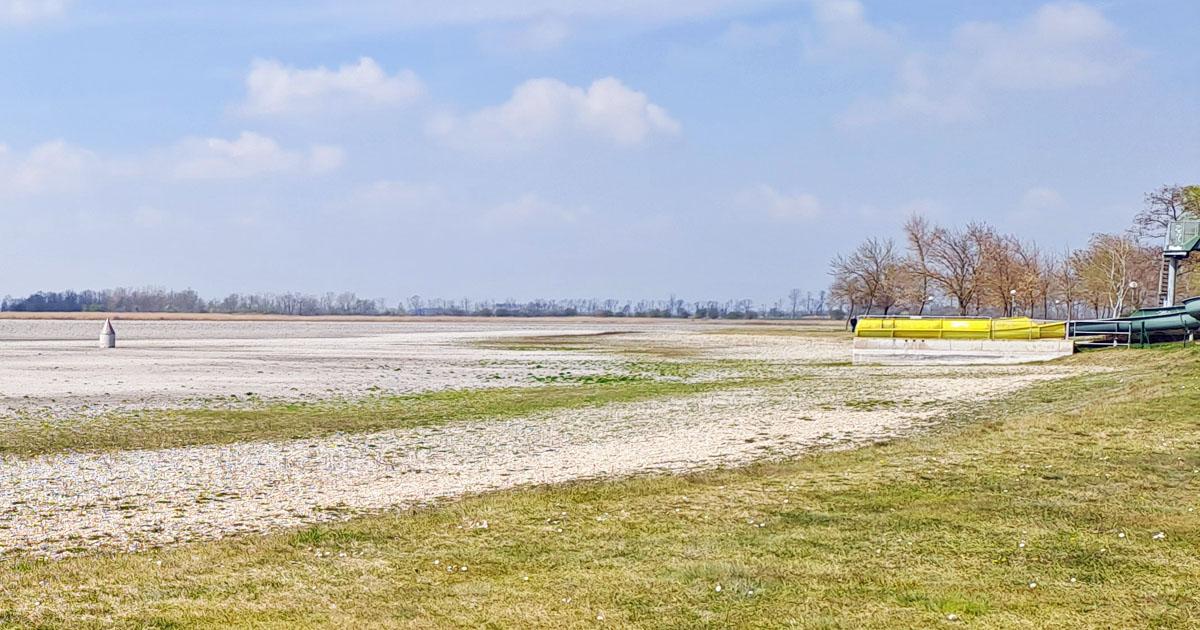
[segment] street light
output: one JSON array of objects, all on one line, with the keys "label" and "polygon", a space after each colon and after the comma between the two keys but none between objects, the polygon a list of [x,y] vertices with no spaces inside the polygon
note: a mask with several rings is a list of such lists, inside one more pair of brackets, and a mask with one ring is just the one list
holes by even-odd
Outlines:
[{"label": "street light", "polygon": [[1010,289],[1010,317],[1015,316],[1015,301],[1017,293],[1017,289]]}]

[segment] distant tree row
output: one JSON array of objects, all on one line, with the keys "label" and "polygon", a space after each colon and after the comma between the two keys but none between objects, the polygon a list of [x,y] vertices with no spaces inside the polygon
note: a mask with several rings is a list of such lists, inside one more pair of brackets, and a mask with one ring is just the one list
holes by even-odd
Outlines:
[{"label": "distant tree row", "polygon": [[176,291],[150,287],[138,289],[121,288],[92,291],[39,292],[23,298],[5,297],[0,303],[0,310],[23,312],[67,312],[90,311],[121,312],[232,313],[281,314],[294,315],[372,315],[387,312],[385,301],[359,298],[354,293],[328,294],[316,296],[295,293],[275,294],[232,294],[220,300],[204,300],[193,290]]},{"label": "distant tree row", "polygon": [[90,291],[40,292],[21,298],[5,297],[0,303],[0,310],[23,312],[76,312],[81,311],[317,315],[404,315],[427,316],[532,317],[557,316],[644,317],[717,319],[790,319],[828,315],[826,292],[803,292],[794,288],[786,297],[770,305],[757,305],[751,300],[705,301],[686,302],[672,295],[666,300],[621,301],[613,299],[580,299],[515,301],[487,301],[427,299],[414,295],[389,308],[386,300],[361,298],[352,293],[326,293],[320,296],[295,293],[271,294],[232,294],[220,300],[203,300],[194,290],[174,291],[158,288],[118,289]]},{"label": "distant tree row", "polygon": [[[1093,234],[1086,246],[1073,251],[1055,252],[1042,249],[1036,242],[1001,233],[986,223],[972,223],[959,227],[937,225],[920,216],[911,216],[903,227],[904,243],[900,246],[891,238],[868,238],[848,254],[835,256],[830,265],[831,282],[830,299],[852,315],[905,313],[918,315],[932,312],[965,315],[1024,315],[1048,318],[1114,317],[1158,302],[1162,267],[1162,244],[1169,222],[1182,219],[1200,219],[1200,186],[1162,186],[1145,196],[1145,207],[1135,215],[1131,229],[1121,234]],[[1190,258],[1181,268],[1177,293],[1192,294],[1196,261]]]}]

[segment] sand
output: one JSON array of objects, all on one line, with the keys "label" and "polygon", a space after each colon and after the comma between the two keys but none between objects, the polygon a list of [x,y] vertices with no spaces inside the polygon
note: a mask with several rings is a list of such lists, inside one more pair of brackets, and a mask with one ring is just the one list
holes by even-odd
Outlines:
[{"label": "sand", "polygon": [[[827,364],[849,359],[848,340],[772,334],[713,334],[717,328],[684,322],[661,324],[566,322],[124,322],[120,348],[107,352],[76,336],[95,328],[95,322],[6,321],[0,349],[0,399],[13,413],[69,419],[81,405],[120,407],[196,405],[205,397],[249,391],[277,397],[352,396],[373,386],[396,392],[493,385],[488,374],[510,374],[501,384],[534,384],[527,374],[535,364],[578,371],[622,369],[629,347],[686,349],[689,359],[753,358],[785,365],[805,378],[784,384],[544,413],[502,421],[454,422],[444,426],[302,440],[103,453],[76,453],[0,459],[0,554],[31,554],[52,557],[102,550],[124,551],[277,529],[442,500],[469,493],[536,484],[739,465],[763,459],[793,457],[815,448],[846,447],[905,434],[967,406],[1046,380],[1071,375],[1071,368],[1044,366],[976,368],[858,368]],[[610,337],[621,352],[481,349],[479,340],[534,334],[584,334],[602,331],[628,333]]]},{"label": "sand", "polygon": [[109,351],[97,348],[98,321],[0,319],[0,417],[31,409],[48,418],[123,409],[201,406],[220,398],[253,395],[265,401],[360,397],[369,394],[398,394],[445,389],[537,385],[535,378],[568,370],[581,374],[615,370],[630,357],[574,351],[513,352],[478,347],[478,341],[515,336],[626,333],[618,342],[640,347],[687,348],[711,358],[746,358],[811,362],[845,359],[845,343],[795,337],[767,338],[755,335],[707,334],[720,329],[704,323],[611,323],[523,320],[477,320],[461,322],[352,322],[304,319],[284,321],[117,321],[118,347]]}]

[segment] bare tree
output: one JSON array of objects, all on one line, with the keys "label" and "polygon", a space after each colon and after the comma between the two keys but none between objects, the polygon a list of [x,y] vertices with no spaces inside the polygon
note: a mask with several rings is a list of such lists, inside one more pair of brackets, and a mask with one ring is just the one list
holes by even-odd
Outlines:
[{"label": "bare tree", "polygon": [[1076,264],[1077,258],[1071,251],[1067,250],[1056,260],[1051,273],[1055,289],[1060,300],[1065,306],[1067,319],[1075,319],[1075,304],[1079,297],[1079,288],[1080,280]]},{"label": "bare tree", "polygon": [[1158,254],[1156,247],[1140,245],[1131,235],[1096,234],[1092,237],[1086,249],[1076,252],[1073,257],[1075,267],[1079,275],[1081,288],[1096,307],[1103,307],[1107,316],[1118,317],[1124,314],[1128,307],[1140,307],[1153,280]]},{"label": "bare tree", "polygon": [[949,298],[954,300],[960,315],[966,315],[976,303],[979,276],[981,235],[987,228],[978,224],[970,224],[964,229],[953,229],[935,228],[927,254],[926,273],[930,280]]},{"label": "bare tree", "polygon": [[1055,283],[1055,272],[1059,263],[1056,255],[1049,252],[1037,254],[1034,267],[1036,271],[1035,284],[1035,291],[1042,304],[1042,317],[1047,319],[1051,318],[1050,303],[1054,299]]},{"label": "bare tree", "polygon": [[905,222],[904,229],[909,255],[905,265],[908,272],[908,297],[915,307],[918,315],[922,315],[932,297],[932,281],[929,266],[929,252],[935,238],[935,228],[922,216],[914,214]]},{"label": "bare tree", "polygon": [[800,310],[802,315],[819,315],[825,311],[826,295],[826,291],[820,291],[815,295],[811,292],[806,292],[803,302],[803,306]]},{"label": "bare tree", "polygon": [[831,263],[831,274],[836,279],[841,278],[848,279],[843,284],[847,287],[851,286],[860,289],[868,315],[875,306],[879,306],[885,316],[897,302],[900,294],[900,259],[893,240],[869,238],[858,246],[848,258],[838,254]]},{"label": "bare tree", "polygon": [[829,291],[829,299],[847,306],[846,325],[849,329],[851,318],[856,317],[860,306],[864,303],[865,289],[860,279],[854,275],[834,273],[834,278]]},{"label": "bare tree", "polygon": [[1022,241],[1012,235],[1000,234],[990,227],[981,226],[977,234],[980,250],[981,261],[979,271],[979,294],[985,306],[1010,316],[1016,316],[1014,310],[1018,305],[1023,306],[1026,314],[1032,315],[1036,304],[1044,299],[1044,293],[1040,290],[1041,260],[1040,252],[1035,243]]},{"label": "bare tree", "polygon": [[788,294],[788,298],[790,302],[791,312],[791,318],[796,319],[797,318],[799,306],[802,295],[800,289],[793,288]]},{"label": "bare tree", "polygon": [[1134,216],[1132,231],[1142,241],[1164,239],[1169,222],[1185,219],[1200,219],[1200,186],[1183,186],[1177,184],[1163,186],[1146,194],[1144,208]]}]

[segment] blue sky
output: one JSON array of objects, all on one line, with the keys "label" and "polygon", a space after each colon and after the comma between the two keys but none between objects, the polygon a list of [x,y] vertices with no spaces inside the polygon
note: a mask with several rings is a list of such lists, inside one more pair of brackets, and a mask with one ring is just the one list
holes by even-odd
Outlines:
[{"label": "blue sky", "polygon": [[893,235],[912,211],[949,224],[983,219],[1054,249],[1081,243],[1093,232],[1123,229],[1146,191],[1165,183],[1200,181],[1200,48],[1194,38],[1200,2],[1162,0],[1091,2],[925,2],[703,0],[689,2],[573,1],[151,3],[130,1],[0,0],[0,295],[44,289],[160,285],[215,295],[233,291],[354,291],[369,297],[517,298],[565,297],[777,299],[791,288],[823,289],[828,258],[868,235]]}]

